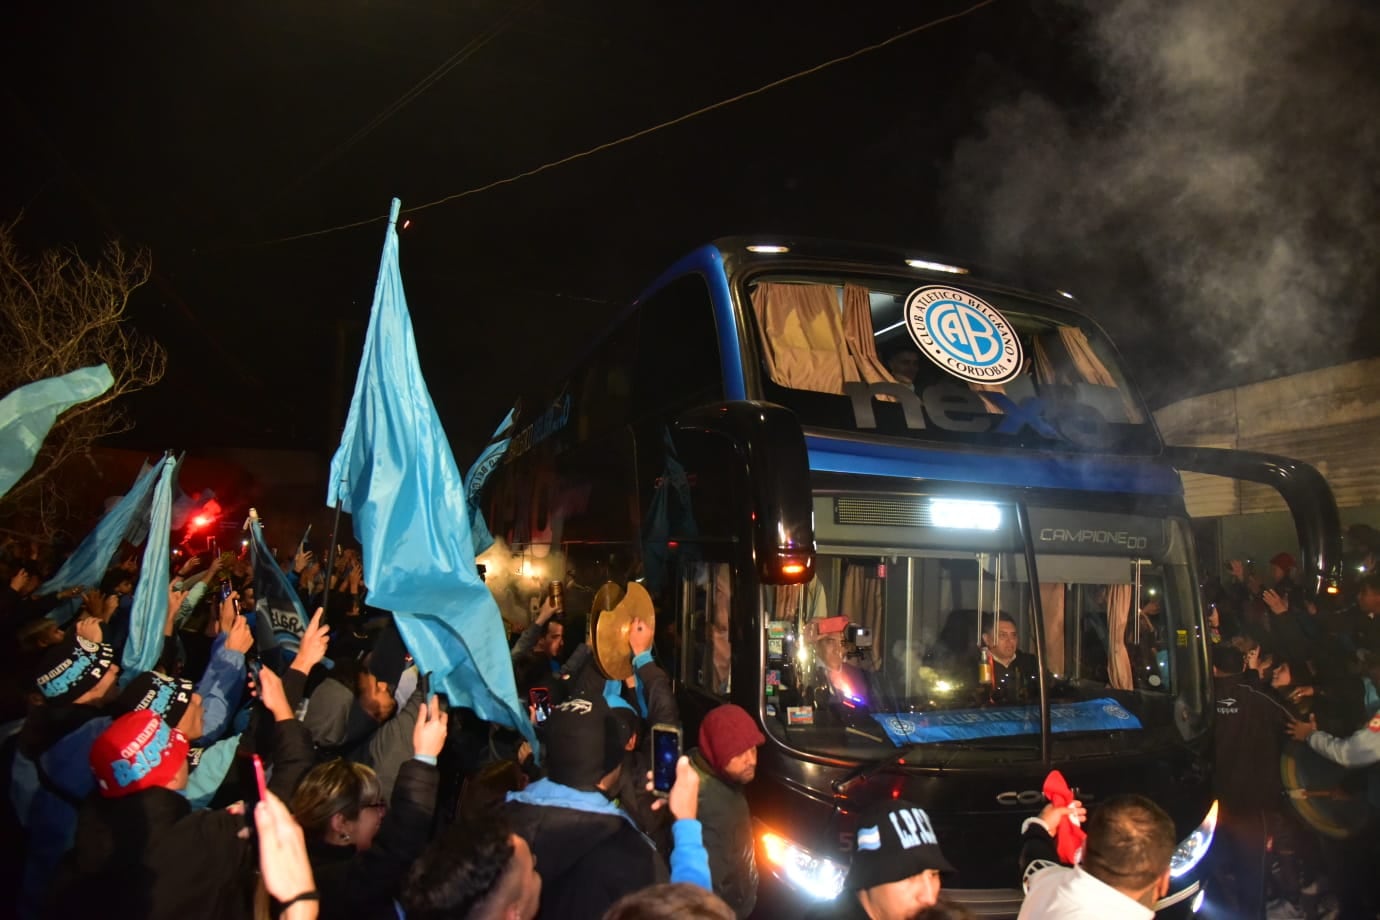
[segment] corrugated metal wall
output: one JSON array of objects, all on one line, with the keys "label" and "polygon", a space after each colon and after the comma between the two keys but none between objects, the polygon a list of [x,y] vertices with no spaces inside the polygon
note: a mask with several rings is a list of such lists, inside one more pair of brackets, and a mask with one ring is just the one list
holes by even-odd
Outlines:
[{"label": "corrugated metal wall", "polygon": [[[1371,359],[1191,398],[1167,406],[1154,414],[1166,443],[1252,450],[1288,456],[1311,463],[1328,479],[1341,509],[1380,503],[1380,359]],[[1284,503],[1270,487],[1196,474],[1183,474],[1187,508],[1192,517],[1218,517],[1284,510]]]}]

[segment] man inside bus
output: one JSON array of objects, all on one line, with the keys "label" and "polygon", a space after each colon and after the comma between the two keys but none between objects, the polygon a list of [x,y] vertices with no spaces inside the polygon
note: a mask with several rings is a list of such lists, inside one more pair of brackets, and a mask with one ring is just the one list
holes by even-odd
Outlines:
[{"label": "man inside bus", "polygon": [[894,347],[888,354],[885,361],[887,369],[898,382],[913,386],[921,366],[921,356],[918,350],[908,343]]},{"label": "man inside bus", "polygon": [[814,684],[818,692],[828,697],[828,701],[849,708],[868,708],[872,696],[867,674],[860,668],[846,660],[845,636],[850,620],[842,615],[809,621],[806,625],[806,635],[815,650],[816,676]]},{"label": "man inside bus", "polygon": [[843,891],[837,898],[806,915],[809,920],[909,920],[939,902],[943,874],[951,874],[955,871],[942,852],[931,822],[925,811],[906,800],[894,800],[870,807],[860,814],[854,841],[854,851]]},{"label": "man inside bus", "polygon": [[990,616],[986,620],[987,626],[982,637],[993,653],[993,701],[1011,703],[1027,701],[1038,697],[1039,670],[1037,658],[1034,654],[1018,649],[1019,635],[1014,618],[1008,613],[1003,612],[998,615],[995,639],[990,632]]}]

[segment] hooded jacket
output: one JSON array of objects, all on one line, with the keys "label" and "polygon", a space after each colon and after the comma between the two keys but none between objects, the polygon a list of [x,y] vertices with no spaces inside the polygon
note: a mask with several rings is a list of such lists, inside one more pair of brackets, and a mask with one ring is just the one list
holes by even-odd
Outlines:
[{"label": "hooded jacket", "polygon": [[536,781],[520,792],[509,793],[504,812],[514,832],[525,839],[534,852],[543,884],[541,903],[542,916],[577,919],[601,917],[612,904],[624,895],[668,880],[666,869],[651,841],[637,829],[628,817],[599,791],[580,791],[545,779]]},{"label": "hooded jacket", "polygon": [[758,875],[750,813],[743,787],[725,780],[709,765],[700,751],[696,748],[690,755],[691,763],[700,775],[698,816],[703,828],[704,845],[708,853],[714,892],[731,907],[739,918],[748,917],[756,903]]},{"label": "hooded jacket", "polygon": [[[80,810],[75,843],[52,891],[50,917],[78,917],[90,911],[92,897],[99,898],[102,916],[110,918],[245,918],[249,917],[255,849],[251,840],[238,837],[246,819],[223,810],[193,810],[187,799],[176,791],[158,786],[118,798],[89,797]],[[295,719],[275,723],[272,774],[268,784],[273,793],[286,800],[311,764],[311,746],[305,730]]]}]

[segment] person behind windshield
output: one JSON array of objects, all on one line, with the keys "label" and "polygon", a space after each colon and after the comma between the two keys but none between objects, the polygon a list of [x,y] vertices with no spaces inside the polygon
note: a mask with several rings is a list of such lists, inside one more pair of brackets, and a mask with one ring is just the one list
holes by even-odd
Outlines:
[{"label": "person behind windshield", "polygon": [[859,667],[846,660],[845,636],[850,620],[842,615],[810,621],[807,625],[807,638],[814,647],[816,666],[815,686],[822,691],[827,690],[832,702],[850,708],[867,708],[870,703],[869,681],[866,673]]},{"label": "person behind windshield", "polygon": [[1018,630],[1014,619],[1009,613],[999,613],[995,638],[986,630],[983,636],[993,654],[993,701],[1010,703],[1026,701],[1038,696],[1039,671],[1038,660],[1035,654],[1018,649]]}]

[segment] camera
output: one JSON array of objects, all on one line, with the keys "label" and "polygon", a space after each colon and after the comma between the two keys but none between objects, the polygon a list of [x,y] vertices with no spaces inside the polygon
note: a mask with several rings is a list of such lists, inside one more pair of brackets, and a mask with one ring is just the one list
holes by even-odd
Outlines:
[{"label": "camera", "polygon": [[850,623],[846,631],[846,641],[858,650],[868,649],[872,648],[874,639],[872,631],[858,624]]}]

